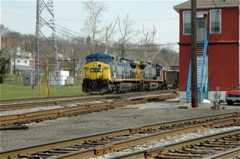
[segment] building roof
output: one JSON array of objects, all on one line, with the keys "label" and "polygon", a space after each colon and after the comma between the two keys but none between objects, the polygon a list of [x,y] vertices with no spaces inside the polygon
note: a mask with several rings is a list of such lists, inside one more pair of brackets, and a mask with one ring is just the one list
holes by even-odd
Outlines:
[{"label": "building roof", "polygon": [[21,66],[17,65],[15,66],[16,68],[14,69],[19,70],[30,70],[34,71],[36,69],[29,66]]},{"label": "building roof", "polygon": [[[215,8],[232,7],[239,7],[240,3],[239,0],[196,0],[197,9],[206,8]],[[189,0],[173,7],[178,13],[181,10],[187,9],[191,9],[191,0]]]}]

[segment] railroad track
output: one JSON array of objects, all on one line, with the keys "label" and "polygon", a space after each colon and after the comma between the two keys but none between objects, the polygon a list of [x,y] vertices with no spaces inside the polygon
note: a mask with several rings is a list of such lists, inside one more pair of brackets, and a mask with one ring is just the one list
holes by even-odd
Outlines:
[{"label": "railroad track", "polygon": [[[5,126],[15,124],[23,124],[33,122],[39,122],[43,120],[53,119],[66,116],[80,115],[80,114],[104,110],[111,109],[118,106],[122,106],[130,104],[134,104],[145,103],[154,100],[163,100],[168,99],[175,98],[179,95],[175,93],[168,93],[170,94],[165,94],[148,96],[144,96],[136,98],[128,99],[121,99],[109,102],[92,104],[76,105],[77,106],[63,108],[55,109],[40,111],[26,113],[1,116],[0,121],[0,126]],[[92,99],[87,99],[90,100]]]},{"label": "railroad track", "polygon": [[4,100],[2,100],[0,101],[0,105],[13,104],[25,103],[29,103],[41,101],[50,101],[52,100],[67,99],[80,98],[90,96],[88,95],[73,95],[71,96],[63,96],[49,97],[33,98],[16,99]]},{"label": "railroad track", "polygon": [[[124,129],[120,130],[103,133],[89,136],[86,136],[59,141],[43,144],[36,145],[28,147],[24,147],[17,149],[12,150],[8,150],[0,152],[0,157],[3,159],[7,158],[8,159],[18,158],[25,159],[39,159],[52,158],[56,159],[65,158],[89,158],[99,156],[133,147],[140,144],[143,144],[152,140],[174,136],[182,134],[186,135],[187,133],[194,132],[207,128],[209,129],[214,128],[237,126],[240,126],[240,112],[231,112],[233,113],[228,113],[216,115],[176,121],[147,125],[135,128]],[[191,140],[184,142],[184,144],[166,147],[168,146],[164,145],[161,149],[155,150],[145,151],[141,153],[141,157],[143,155],[144,159],[147,158],[146,155],[151,155],[152,157],[162,155],[171,155],[181,151],[182,150],[176,151],[175,150],[184,145],[189,150],[194,148],[186,146],[196,145],[195,144],[204,142],[207,146],[206,139],[192,141]],[[236,140],[227,140],[228,145],[235,145],[239,147],[240,145],[239,141],[240,129],[236,131],[229,132],[221,136],[218,134],[212,137],[209,141],[213,139],[218,139],[218,141],[226,136],[233,136],[232,139],[236,137]],[[226,146],[222,150],[232,149]],[[192,151],[193,154],[199,150]],[[126,157],[127,158],[135,158],[133,157]],[[139,155],[137,154],[131,154],[134,155]],[[212,154],[216,152],[212,152]]]},{"label": "railroad track", "polygon": [[106,158],[109,159],[130,159],[134,158],[141,159],[151,158],[164,159],[238,159],[240,156],[240,129],[236,130],[233,130],[220,133],[201,137],[188,140],[172,144],[161,146],[156,147],[141,151],[120,155]]},{"label": "railroad track", "polygon": [[163,90],[162,91],[144,92],[137,93],[117,94],[94,95],[85,95],[65,96],[57,97],[37,98],[22,99],[8,100],[1,100],[0,103],[0,111],[14,110],[19,109],[31,108],[36,107],[46,107],[56,105],[61,105],[66,104],[83,102],[96,101],[111,99],[121,99],[134,97],[150,95],[159,94],[168,93],[171,91]]}]

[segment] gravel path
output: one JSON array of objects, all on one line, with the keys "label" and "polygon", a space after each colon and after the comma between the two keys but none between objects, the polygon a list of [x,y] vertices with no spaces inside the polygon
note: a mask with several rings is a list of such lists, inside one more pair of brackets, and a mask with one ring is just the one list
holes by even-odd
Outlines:
[{"label": "gravel path", "polygon": [[226,109],[216,110],[211,109],[212,104],[205,104],[201,105],[197,108],[183,109],[179,109],[178,106],[189,105],[184,103],[180,103],[178,98],[175,99],[157,102],[153,102],[144,104],[132,105],[127,106],[113,109],[106,111],[92,113],[71,117],[67,117],[61,118],[54,120],[50,120],[39,123],[34,123],[28,124],[29,128],[28,130],[12,130],[0,131],[0,139],[1,145],[0,150],[15,149],[13,148],[23,147],[31,145],[59,140],[87,135],[119,129],[134,127],[150,124],[163,122],[182,119],[223,113],[227,112],[238,111],[240,110],[240,105],[228,106],[224,103],[222,105]]}]

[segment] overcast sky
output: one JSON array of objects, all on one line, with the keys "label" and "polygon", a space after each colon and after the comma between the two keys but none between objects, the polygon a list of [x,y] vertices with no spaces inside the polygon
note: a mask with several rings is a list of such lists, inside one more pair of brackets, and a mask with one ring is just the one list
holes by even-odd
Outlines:
[{"label": "overcast sky", "polygon": [[[157,31],[156,42],[164,44],[169,43],[174,43],[179,41],[179,16],[177,12],[173,9],[173,5],[174,6],[186,1],[187,0],[157,0],[151,1],[145,0],[135,0],[115,1],[117,0],[106,1],[100,0],[108,7],[108,11],[103,13],[101,20],[101,26],[108,26],[110,23],[115,21],[118,15],[123,20],[128,13],[134,22],[134,29],[141,30],[143,26],[146,28],[152,29],[152,26],[155,25]],[[12,31],[19,32],[23,34],[35,34],[36,24],[36,0],[1,0],[1,24],[7,27]],[[60,0],[54,0],[54,6],[55,24],[61,26],[85,36],[82,30],[86,16],[83,9],[83,0],[74,0],[70,1],[66,0],[58,1]]]}]

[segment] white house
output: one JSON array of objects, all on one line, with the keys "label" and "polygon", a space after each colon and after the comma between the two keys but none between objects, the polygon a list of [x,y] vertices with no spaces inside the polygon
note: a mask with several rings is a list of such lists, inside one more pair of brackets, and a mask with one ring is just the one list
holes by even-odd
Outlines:
[{"label": "white house", "polygon": [[35,59],[33,58],[31,53],[22,51],[21,50],[19,47],[16,51],[15,55],[11,58],[11,67],[10,72],[11,74],[15,73],[17,75],[23,75],[23,72],[26,71],[34,72],[35,70]]}]

